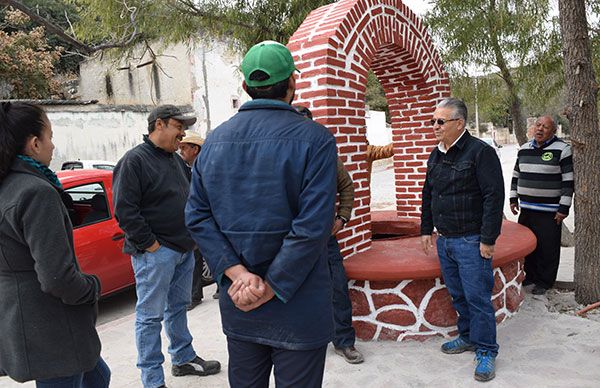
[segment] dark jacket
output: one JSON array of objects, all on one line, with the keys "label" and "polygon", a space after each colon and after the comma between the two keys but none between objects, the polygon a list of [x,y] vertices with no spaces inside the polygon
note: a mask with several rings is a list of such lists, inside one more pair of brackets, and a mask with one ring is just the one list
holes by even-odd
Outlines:
[{"label": "dark jacket", "polygon": [[[273,100],[253,100],[243,105],[235,116],[217,128],[208,138],[194,165],[190,197],[186,209],[186,221],[191,233],[222,289],[220,303],[223,328],[226,335],[235,339],[295,350],[317,349],[332,340],[333,327],[330,278],[328,269],[326,244],[333,225],[336,188],[336,152],[335,139],[323,126],[304,117],[288,104]],[[259,275],[270,284],[277,296],[257,309],[246,313],[236,308],[227,294],[231,282],[224,274],[225,269],[241,263],[250,271]]]},{"label": "dark jacket", "polygon": [[346,222],[350,220],[354,201],[354,189],[353,182],[348,172],[345,168],[343,163],[338,157],[337,162],[337,177],[336,184],[337,192],[339,195],[339,204],[337,210],[337,215],[343,218]]},{"label": "dark jacket", "polygon": [[444,155],[436,146],[431,154],[427,163],[427,172],[422,194],[421,235],[430,235],[435,227],[443,236],[452,237],[480,234],[482,243],[492,245],[500,234],[504,196],[504,185],[500,162],[493,148],[466,132]]},{"label": "dark jacket", "polygon": [[95,328],[96,314],[96,305],[100,292],[100,284],[94,276],[81,273],[74,254],[72,228],[68,213],[61,200],[60,190],[51,185],[45,176],[22,160],[16,160],[10,172],[0,184],[0,374],[6,374],[20,382],[36,379],[71,375],[92,369],[99,359],[101,344]]},{"label": "dark jacket", "polygon": [[167,152],[154,145],[147,136],[144,136],[144,142],[127,152],[118,162],[113,173],[113,187],[115,215],[121,228],[126,234],[124,252],[128,254],[139,254],[151,246],[156,240],[162,245],[179,252],[191,251],[195,245],[185,226],[184,209],[189,191],[189,169],[179,155]]}]

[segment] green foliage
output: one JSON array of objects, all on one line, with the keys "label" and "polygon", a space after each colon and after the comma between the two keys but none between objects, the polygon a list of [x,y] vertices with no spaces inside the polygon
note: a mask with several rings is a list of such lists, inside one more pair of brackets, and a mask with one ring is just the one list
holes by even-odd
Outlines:
[{"label": "green foliage", "polygon": [[386,96],[384,90],[376,76],[372,71],[369,71],[367,80],[366,99],[366,104],[369,105],[370,109],[378,111],[384,111],[386,115],[386,121],[390,124],[389,109]]},{"label": "green foliage", "polygon": [[498,126],[506,126],[508,117],[507,109],[508,103],[510,97],[507,92],[502,80],[496,73],[484,76],[476,77],[470,77],[466,75],[451,78],[451,89],[453,95],[464,100],[468,109],[468,121],[474,123],[475,121],[475,103],[477,102],[480,123],[491,122]]},{"label": "green foliage", "polygon": [[450,64],[449,69],[453,73],[472,70],[473,65],[477,70],[486,71],[494,70],[503,61],[518,69],[527,64],[537,62],[539,54],[545,52],[549,42],[547,25],[550,21],[548,16],[549,10],[548,2],[543,0],[437,0],[432,10],[426,15],[426,19],[439,42],[443,42],[441,51],[446,63]]},{"label": "green foliage", "polygon": [[206,39],[215,36],[231,39],[240,50],[244,51],[260,41],[269,39],[285,43],[302,22],[311,10],[332,2],[332,0],[266,0],[262,1],[244,0],[231,1],[225,0],[156,0],[152,1],[142,0],[68,0],[77,7],[81,18],[76,27],[78,36],[88,42],[98,42],[127,43],[127,47],[131,47],[137,43],[160,39],[164,44],[187,42],[191,39]]},{"label": "green foliage", "polygon": [[[452,77],[474,72],[497,73],[502,79],[509,98],[505,100],[504,110],[510,109],[518,141],[526,141],[524,113],[521,105],[529,100],[542,106],[560,90],[562,81],[560,59],[556,53],[560,51],[557,24],[549,15],[549,4],[547,0],[438,0],[426,18],[437,41],[442,43],[442,57]],[[503,99],[496,99],[490,102],[491,106],[482,105],[483,112],[488,109],[491,115],[499,119],[497,104]]]}]

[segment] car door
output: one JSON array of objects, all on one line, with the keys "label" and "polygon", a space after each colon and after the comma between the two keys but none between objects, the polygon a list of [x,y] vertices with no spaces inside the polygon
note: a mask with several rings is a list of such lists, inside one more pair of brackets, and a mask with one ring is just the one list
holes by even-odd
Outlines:
[{"label": "car door", "polygon": [[122,252],[124,234],[116,222],[112,208],[112,190],[110,190],[110,179],[99,179],[98,180],[72,184],[65,188],[65,192],[72,198],[73,203],[72,218],[74,230],[75,252],[83,272],[94,274],[100,278],[103,296],[132,285],[134,280],[130,257]]}]

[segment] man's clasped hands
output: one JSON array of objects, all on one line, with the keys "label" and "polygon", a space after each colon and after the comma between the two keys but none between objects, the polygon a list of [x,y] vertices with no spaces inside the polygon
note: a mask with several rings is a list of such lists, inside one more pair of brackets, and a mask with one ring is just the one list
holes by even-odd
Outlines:
[{"label": "man's clasped hands", "polygon": [[224,274],[232,280],[232,284],[229,288],[228,293],[236,307],[242,311],[247,312],[257,308],[270,300],[274,297],[274,293],[270,285],[259,276],[250,272],[242,265],[239,264],[226,269]]}]

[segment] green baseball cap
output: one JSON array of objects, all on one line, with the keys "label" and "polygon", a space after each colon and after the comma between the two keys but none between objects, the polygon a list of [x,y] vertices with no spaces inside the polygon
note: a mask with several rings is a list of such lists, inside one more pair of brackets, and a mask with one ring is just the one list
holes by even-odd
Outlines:
[{"label": "green baseball cap", "polygon": [[[241,64],[241,68],[244,75],[246,85],[250,87],[261,87],[273,85],[290,77],[295,70],[298,71],[296,67],[291,53],[286,46],[278,42],[267,40],[253,46],[246,54]],[[250,79],[250,75],[259,70],[267,74],[269,78],[262,80]]]}]

